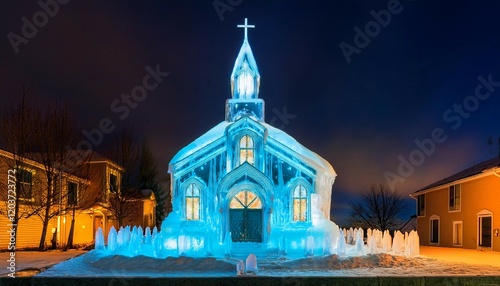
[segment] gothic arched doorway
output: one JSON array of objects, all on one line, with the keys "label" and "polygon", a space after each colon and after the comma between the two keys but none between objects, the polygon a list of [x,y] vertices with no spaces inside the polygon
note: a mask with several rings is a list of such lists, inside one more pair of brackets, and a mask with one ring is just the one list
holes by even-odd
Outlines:
[{"label": "gothic arched doorway", "polygon": [[259,197],[254,193],[248,190],[242,190],[235,195],[231,200],[229,213],[230,219],[230,228],[232,240],[234,242],[262,242],[262,203]]}]

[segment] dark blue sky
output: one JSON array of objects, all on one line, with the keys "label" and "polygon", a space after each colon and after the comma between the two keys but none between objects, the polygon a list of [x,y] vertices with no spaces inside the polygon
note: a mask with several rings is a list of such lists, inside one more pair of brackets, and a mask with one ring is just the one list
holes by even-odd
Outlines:
[{"label": "dark blue sky", "polygon": [[[52,15],[47,16],[40,5],[33,1],[1,1],[0,6],[0,105],[4,106],[14,98],[23,84],[31,85],[31,98],[42,107],[59,99],[69,101],[86,130],[96,129],[103,118],[110,118],[117,130],[129,125],[141,137],[148,137],[161,170],[166,172],[169,161],[177,151],[224,119],[225,100],[230,97],[229,77],[243,38],[243,31],[235,27],[247,18],[257,28],[249,30],[249,38],[262,78],[259,96],[265,100],[267,121],[289,133],[304,145],[331,162],[338,174],[333,197],[333,219],[343,224],[348,211],[348,203],[374,184],[387,183],[384,174],[390,172],[401,180],[392,182],[396,190],[405,195],[492,156],[487,140],[492,135],[495,143],[500,135],[498,115],[500,108],[500,64],[499,1],[236,1],[60,1],[68,4],[48,5]],[[170,74],[121,120],[115,108],[125,106],[120,97],[141,85],[148,66],[157,67]],[[342,42],[356,49],[348,62],[340,46]],[[36,32],[24,27],[26,21],[37,24]],[[385,25],[376,24],[374,14],[381,15]],[[214,3],[221,9],[225,4],[229,10],[217,13]],[[380,10],[392,10],[390,21]],[[356,28],[371,35],[363,40]],[[420,150],[415,141],[423,142],[426,154]],[[479,92],[490,96],[475,95],[477,85],[482,85]],[[283,121],[283,110],[293,117]],[[499,154],[497,143],[493,148],[493,155]],[[412,166],[400,167],[401,159]],[[434,131],[439,135],[429,144]],[[415,210],[409,203],[408,216]],[[479,76],[490,82],[484,86]],[[105,136],[105,142],[113,136],[113,132]],[[110,105],[117,100],[114,111]]]}]

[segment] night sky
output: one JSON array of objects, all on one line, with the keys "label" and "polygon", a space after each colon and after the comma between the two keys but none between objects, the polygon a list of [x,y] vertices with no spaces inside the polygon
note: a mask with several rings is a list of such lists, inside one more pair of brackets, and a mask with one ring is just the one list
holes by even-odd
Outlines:
[{"label": "night sky", "polygon": [[[498,155],[498,138],[500,134],[500,37],[498,17],[500,1],[252,1],[228,0],[206,1],[70,1],[41,0],[48,5],[49,14],[35,1],[0,1],[0,105],[4,106],[16,99],[23,84],[31,87],[29,98],[42,108],[59,100],[68,101],[86,131],[98,128],[102,118],[109,118],[115,127],[95,149],[100,150],[123,128],[133,129],[138,139],[147,138],[161,171],[165,174],[170,160],[176,152],[224,119],[225,100],[231,96],[229,77],[243,39],[243,30],[235,27],[246,18],[257,27],[249,30],[249,40],[261,74],[260,97],[266,101],[266,121],[286,131],[304,145],[329,161],[338,174],[333,190],[332,219],[342,225],[348,215],[349,203],[373,185],[389,183],[384,176],[390,171],[400,181],[391,181],[396,190],[405,196],[427,185],[479,162]],[[164,73],[157,85],[150,79],[150,89],[142,99],[127,106],[121,97],[141,85],[149,67]],[[406,218],[414,213],[414,202],[409,198]],[[490,135],[494,144],[488,145]]]}]

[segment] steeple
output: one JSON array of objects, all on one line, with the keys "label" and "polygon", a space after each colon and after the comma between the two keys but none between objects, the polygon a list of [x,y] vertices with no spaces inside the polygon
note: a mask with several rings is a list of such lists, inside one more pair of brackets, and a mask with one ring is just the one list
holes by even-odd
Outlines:
[{"label": "steeple", "polygon": [[233,122],[243,116],[249,116],[260,121],[264,121],[264,101],[258,98],[260,83],[260,76],[254,56],[248,40],[248,28],[255,28],[255,25],[248,25],[248,21],[245,17],[245,25],[237,25],[238,28],[244,28],[244,39],[238,55],[236,59],[230,79],[231,81],[231,92],[232,98],[227,100],[226,105],[226,120],[232,122]]},{"label": "steeple", "polygon": [[244,40],[237,57],[235,63],[231,76],[231,89],[232,97],[236,99],[241,98],[247,99],[254,98],[258,98],[259,87],[260,83],[260,76],[255,59],[248,41],[248,28],[255,28],[255,25],[248,25],[248,21],[245,17],[245,25],[237,25],[238,28],[244,28]]}]

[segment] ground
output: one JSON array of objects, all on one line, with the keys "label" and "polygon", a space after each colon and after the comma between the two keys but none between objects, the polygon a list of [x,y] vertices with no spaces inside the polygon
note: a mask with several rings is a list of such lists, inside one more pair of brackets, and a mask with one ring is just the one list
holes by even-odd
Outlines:
[{"label": "ground", "polygon": [[[366,255],[361,257],[343,257],[331,256],[290,260],[258,261],[259,275],[266,276],[428,276],[451,275],[491,275],[500,276],[500,252],[482,251],[452,248],[430,247],[421,247],[419,257],[411,258],[387,254]],[[16,252],[16,271],[22,273],[24,269],[39,269],[43,272],[37,275],[46,277],[59,276],[78,276],[89,277],[110,275],[123,276],[218,276],[226,277],[236,275],[236,260],[230,259],[218,260],[213,258],[197,259],[184,257],[178,258],[157,259],[145,257],[128,258],[120,256],[111,256],[103,257],[98,252],[94,251],[82,255],[84,251],[71,250],[64,252],[60,251],[40,252]],[[2,252],[0,256],[0,261],[6,262],[9,257],[9,252]],[[10,271],[5,267],[0,267],[0,276],[6,276]],[[39,271],[28,271],[28,273],[35,274]]]}]

